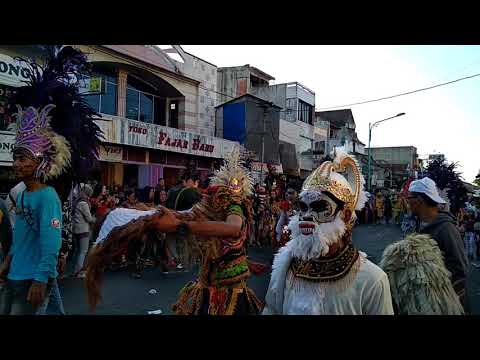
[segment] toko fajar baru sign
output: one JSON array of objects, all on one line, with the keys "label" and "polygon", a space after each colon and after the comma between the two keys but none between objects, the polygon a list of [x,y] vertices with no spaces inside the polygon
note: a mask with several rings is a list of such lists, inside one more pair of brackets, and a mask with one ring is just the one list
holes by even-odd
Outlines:
[{"label": "toko fajar baru sign", "polygon": [[177,129],[125,119],[122,119],[123,124],[120,133],[120,143],[127,145],[144,147],[167,151],[172,151],[186,154],[220,158],[224,156],[224,139],[217,138],[193,133]]},{"label": "toko fajar baru sign", "polygon": [[102,114],[102,118],[95,121],[104,133],[104,143],[126,145],[147,148],[199,156],[215,158],[225,158],[233,149],[239,143],[216,137],[208,136],[182,130],[149,123],[140,122],[122,117]]}]

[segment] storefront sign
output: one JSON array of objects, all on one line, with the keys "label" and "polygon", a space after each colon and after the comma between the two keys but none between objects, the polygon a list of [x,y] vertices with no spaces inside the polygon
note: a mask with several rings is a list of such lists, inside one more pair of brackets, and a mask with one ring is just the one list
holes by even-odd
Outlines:
[{"label": "storefront sign", "polygon": [[118,144],[134,146],[180,153],[207,157],[220,158],[224,158],[239,143],[219,138],[202,135],[186,131],[153,124],[140,122],[124,118],[102,114],[102,119],[97,119],[96,122],[104,133],[106,143]]},{"label": "storefront sign", "polygon": [[106,145],[101,145],[99,149],[99,156],[101,161],[114,162],[122,162],[123,156],[123,150],[121,147]]},{"label": "storefront sign", "polygon": [[223,139],[196,134],[176,129],[162,126],[125,119],[121,119],[122,127],[122,131],[120,131],[120,143],[127,145],[140,146],[161,150],[178,152],[187,154],[204,156],[209,157],[223,157]]},{"label": "storefront sign", "polygon": [[15,139],[15,135],[10,133],[4,133],[0,132],[0,163],[6,162],[7,163],[11,163],[13,162],[13,158],[12,153],[14,145]]},{"label": "storefront sign", "polygon": [[17,87],[25,85],[24,81],[30,80],[30,71],[26,65],[26,64],[19,61],[7,55],[0,54],[0,83],[7,85],[13,86]]},{"label": "storefront sign", "polygon": [[94,95],[104,93],[104,82],[102,82],[102,78],[100,77],[90,77],[82,79],[81,79],[78,84],[79,84],[79,93],[83,95]]}]

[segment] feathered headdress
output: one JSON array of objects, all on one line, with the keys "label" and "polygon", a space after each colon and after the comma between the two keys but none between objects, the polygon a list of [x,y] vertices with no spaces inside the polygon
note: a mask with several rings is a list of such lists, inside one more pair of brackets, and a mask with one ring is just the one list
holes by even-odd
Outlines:
[{"label": "feathered headdress", "polygon": [[253,189],[253,181],[249,172],[242,164],[239,147],[235,147],[229,155],[225,159],[223,166],[215,172],[210,181],[210,185],[217,186],[225,186],[230,188],[234,193],[238,193],[244,196],[251,196]]},{"label": "feathered headdress", "polygon": [[368,199],[366,193],[363,189],[365,182],[363,176],[360,171],[357,163],[353,156],[349,155],[344,148],[335,148],[333,155],[334,161],[325,161],[306,179],[302,187],[302,191],[307,191],[312,190],[329,192],[339,200],[345,203],[346,208],[350,209],[353,213],[362,209]]},{"label": "feathered headdress", "polygon": [[89,171],[98,158],[98,147],[103,133],[94,121],[95,113],[79,93],[78,82],[90,74],[86,55],[80,51],[69,46],[44,46],[46,56],[43,67],[34,60],[17,59],[26,63],[30,71],[30,78],[23,87],[18,88],[16,95],[12,99],[9,107],[12,111],[17,110],[17,132],[15,146],[15,150],[24,149],[28,151],[36,158],[40,159],[41,163],[37,169],[37,177],[45,181],[57,179],[64,174],[68,178],[66,183],[80,182],[86,179]]}]

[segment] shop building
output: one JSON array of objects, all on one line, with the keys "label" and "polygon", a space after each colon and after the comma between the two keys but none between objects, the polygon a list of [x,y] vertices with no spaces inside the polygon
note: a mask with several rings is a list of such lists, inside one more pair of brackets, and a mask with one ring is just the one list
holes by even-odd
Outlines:
[{"label": "shop building", "polygon": [[[164,51],[156,46],[134,45],[73,45],[86,53],[92,65],[92,77],[82,82],[82,90],[88,103],[102,116],[96,121],[105,133],[105,139],[100,154],[100,163],[93,176],[106,185],[129,184],[140,187],[156,184],[162,176],[170,186],[174,184],[179,173],[187,161],[194,160],[198,169],[206,176],[215,161],[224,157],[234,146],[234,142],[214,137],[215,124],[214,117],[214,103],[216,84],[216,66],[183,51],[182,47],[174,46]],[[15,63],[14,56],[27,56],[39,59],[42,50],[37,46],[0,47],[0,82],[0,86],[8,86],[6,90],[11,91],[22,85],[21,78],[25,73],[21,66]],[[11,168],[11,153],[9,148],[14,136],[11,119],[2,118],[0,106],[0,165],[4,168]],[[5,97],[0,97],[0,101],[5,102]],[[171,54],[178,54],[177,59]]]}]

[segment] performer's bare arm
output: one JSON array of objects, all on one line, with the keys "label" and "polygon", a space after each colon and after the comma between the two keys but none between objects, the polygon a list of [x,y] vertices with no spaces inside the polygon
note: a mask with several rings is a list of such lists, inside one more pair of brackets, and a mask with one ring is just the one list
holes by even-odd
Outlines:
[{"label": "performer's bare arm", "polygon": [[194,234],[204,236],[232,237],[239,236],[242,227],[243,219],[238,215],[232,215],[234,214],[228,216],[225,222],[217,221],[187,221],[186,223],[190,231]]},{"label": "performer's bare arm", "polygon": [[137,210],[146,211],[155,210],[155,208],[148,207],[148,206],[143,203],[140,202],[138,203],[134,206],[132,208]]},{"label": "performer's bare arm", "polygon": [[[193,216],[187,216],[193,214],[185,213],[181,214],[162,207],[160,215],[154,218],[153,225],[157,231],[164,232],[173,232],[177,231],[177,227],[183,222],[187,225],[190,232],[197,235],[206,236],[231,237],[235,237],[239,235],[242,228],[243,220],[241,216],[233,214],[229,215],[225,221],[197,221],[191,220]],[[185,219],[183,221],[179,219]]]}]

